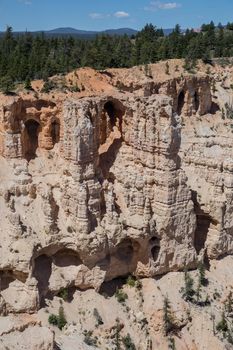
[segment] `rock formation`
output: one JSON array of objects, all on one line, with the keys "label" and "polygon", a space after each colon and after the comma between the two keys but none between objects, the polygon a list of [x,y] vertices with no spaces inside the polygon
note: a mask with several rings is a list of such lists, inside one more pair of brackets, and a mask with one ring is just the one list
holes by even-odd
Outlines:
[{"label": "rock formation", "polygon": [[214,93],[210,77],[204,73],[177,75],[165,79],[147,78],[136,80],[134,72],[136,68],[132,68],[124,81],[121,70],[110,70],[106,78],[107,93],[87,93],[83,95],[60,96],[56,99],[48,95],[9,97],[0,107],[0,197],[1,222],[0,235],[0,313],[32,313],[39,309],[47,297],[56,295],[64,288],[94,289],[99,290],[104,281],[131,274],[140,277],[151,277],[173,271],[196,267],[199,259],[213,259],[233,252],[233,187],[232,136],[230,111],[230,92],[224,90],[220,83]]}]

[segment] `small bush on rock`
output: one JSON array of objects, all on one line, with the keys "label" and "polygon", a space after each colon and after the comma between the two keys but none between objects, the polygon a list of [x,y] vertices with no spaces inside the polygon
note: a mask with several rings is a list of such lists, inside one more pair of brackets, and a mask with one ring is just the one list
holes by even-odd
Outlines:
[{"label": "small bush on rock", "polygon": [[85,344],[86,344],[90,346],[96,346],[97,344],[97,339],[93,337],[92,336],[92,332],[90,331],[87,332],[86,330],[84,333],[85,338],[84,336],[84,340]]},{"label": "small bush on rock", "polygon": [[99,313],[97,309],[95,308],[94,307],[93,314],[96,319],[96,326],[104,325],[102,324],[104,323],[102,319],[102,318]]},{"label": "small bush on rock", "polygon": [[182,297],[187,301],[191,301],[192,303],[193,299],[194,295],[195,295],[195,291],[193,287],[194,285],[194,281],[193,279],[187,271],[185,271],[184,280],[184,287],[181,288]]},{"label": "small bush on rock", "polygon": [[64,300],[65,301],[69,300],[68,299],[68,289],[67,288],[63,288],[59,291],[58,296]]},{"label": "small bush on rock", "polygon": [[122,338],[122,342],[124,346],[125,350],[136,350],[136,348],[129,334],[126,334],[128,335]]},{"label": "small bush on rock", "polygon": [[62,330],[67,323],[65,316],[63,307],[60,307],[59,309],[59,313],[58,315],[50,314],[48,320],[49,324],[56,326],[61,330]]},{"label": "small bush on rock", "polygon": [[136,283],[136,279],[132,276],[130,275],[127,279],[126,284],[131,287],[135,287]]},{"label": "small bush on rock", "polygon": [[57,326],[58,322],[58,316],[53,314],[49,315],[49,316],[48,320],[49,324]]},{"label": "small bush on rock", "polygon": [[164,332],[166,336],[177,328],[177,326],[174,320],[174,319],[171,308],[170,302],[167,296],[164,298],[163,311],[164,331]]},{"label": "small bush on rock", "polygon": [[224,333],[228,331],[228,327],[225,315],[225,313],[222,313],[222,315],[221,319],[218,323],[216,327],[216,329],[218,332],[222,332]]},{"label": "small bush on rock", "polygon": [[124,302],[128,299],[128,295],[121,289],[117,289],[115,293],[115,296],[118,302],[121,303],[126,303]]}]

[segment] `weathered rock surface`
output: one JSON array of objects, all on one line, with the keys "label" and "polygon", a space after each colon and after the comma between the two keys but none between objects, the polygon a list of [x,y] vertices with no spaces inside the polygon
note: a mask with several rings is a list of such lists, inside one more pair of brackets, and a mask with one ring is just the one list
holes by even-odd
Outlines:
[{"label": "weathered rock surface", "polygon": [[211,259],[233,252],[233,188],[232,137],[229,110],[225,112],[224,120],[222,111],[231,100],[231,93],[218,84],[212,92],[212,82],[209,76],[201,72],[195,75],[175,73],[171,76],[156,78],[156,64],[151,77],[139,78],[144,73],[138,68],[134,68],[126,74],[124,70],[109,70],[108,75],[96,73],[96,84],[101,81],[102,90],[106,84],[106,93],[93,92],[93,79],[89,81],[90,92],[79,96],[74,94],[67,98],[60,94],[57,99],[43,94],[37,98],[31,95],[15,97],[3,101],[0,113],[0,206],[1,217],[0,240],[0,314],[30,312],[38,310],[46,297],[57,295],[62,288],[100,289],[102,283],[130,273],[140,277],[149,277],[196,266],[198,259],[206,258]]},{"label": "weathered rock surface", "polygon": [[40,323],[35,317],[27,315],[18,316],[0,317],[0,349],[3,350],[11,349],[12,350],[26,350],[30,349],[41,350],[54,350],[54,334],[46,327],[41,327]]}]

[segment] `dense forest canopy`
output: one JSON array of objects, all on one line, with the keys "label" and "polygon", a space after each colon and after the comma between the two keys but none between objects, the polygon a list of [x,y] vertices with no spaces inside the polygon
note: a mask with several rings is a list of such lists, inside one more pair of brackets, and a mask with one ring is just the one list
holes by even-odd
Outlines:
[{"label": "dense forest canopy", "polygon": [[45,80],[50,76],[59,73],[65,73],[76,68],[87,66],[97,69],[102,69],[114,67],[130,67],[135,65],[153,63],[160,60],[164,60],[174,58],[184,58],[192,60],[198,59],[209,60],[214,57],[228,57],[233,56],[233,23],[228,23],[225,28],[220,24],[216,27],[212,21],[210,24],[204,24],[199,32],[187,29],[185,33],[182,32],[178,24],[170,35],[165,36],[162,29],[158,29],[151,24],[148,24],[133,37],[100,35],[91,40],[86,40],[70,37],[46,37],[43,33],[36,36],[26,33],[19,36],[14,36],[11,27],[7,27],[6,31],[0,39],[0,85],[13,82],[19,82],[32,80],[41,78]]}]

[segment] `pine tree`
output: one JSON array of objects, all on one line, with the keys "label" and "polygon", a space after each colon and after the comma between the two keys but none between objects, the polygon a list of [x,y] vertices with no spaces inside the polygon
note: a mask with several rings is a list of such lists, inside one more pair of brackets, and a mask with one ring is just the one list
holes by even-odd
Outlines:
[{"label": "pine tree", "polygon": [[172,313],[170,302],[167,296],[166,298],[165,296],[163,306],[163,314],[164,328],[164,332],[166,336],[173,330],[176,328],[176,327]]},{"label": "pine tree", "polygon": [[65,316],[63,307],[62,306],[59,308],[58,321],[57,325],[60,330],[62,330],[67,323]]},{"label": "pine tree", "polygon": [[25,81],[24,88],[27,90],[32,90],[31,80],[30,79],[28,75]]},{"label": "pine tree", "polygon": [[225,302],[225,304],[224,302],[226,312],[228,315],[233,313],[233,298],[232,291],[229,292],[231,293],[229,293]]},{"label": "pine tree", "polygon": [[198,277],[198,281],[201,286],[206,286],[207,282],[207,280],[205,276],[205,267],[203,263],[201,261],[198,265],[198,271],[199,275]]},{"label": "pine tree", "polygon": [[12,78],[8,75],[5,76],[0,79],[0,89],[4,94],[8,94],[14,90],[14,83]]},{"label": "pine tree", "polygon": [[184,278],[184,284],[185,284],[183,288],[181,288],[182,296],[186,301],[188,301],[192,302],[194,297],[195,293],[193,286],[194,286],[194,281],[190,275],[187,271],[185,271]]}]

